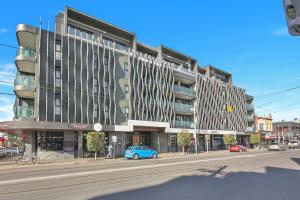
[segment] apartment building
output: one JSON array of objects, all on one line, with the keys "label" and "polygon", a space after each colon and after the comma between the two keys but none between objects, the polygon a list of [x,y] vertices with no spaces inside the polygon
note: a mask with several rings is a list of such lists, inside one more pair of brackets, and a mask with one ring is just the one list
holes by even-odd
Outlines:
[{"label": "apartment building", "polygon": [[9,129],[26,136],[26,154],[35,152],[41,157],[65,158],[82,157],[90,155],[86,149],[86,133],[93,130],[93,124],[100,123],[107,136],[107,143],[112,142],[112,137],[117,136],[116,147],[118,155],[122,155],[126,146],[142,144],[156,149],[160,152],[178,151],[176,133],[186,131],[194,135],[194,143],[199,151],[207,149],[220,149],[224,148],[222,137],[226,134],[236,134],[242,143],[246,141],[242,138],[248,138],[247,133],[252,126],[249,116],[253,114],[252,97],[246,94],[244,89],[233,85],[231,74],[213,66],[200,67],[196,59],[172,49],[162,45],[155,48],[138,42],[136,34],[95,18],[69,7],[66,8],[56,16],[55,31],[50,31],[46,28],[22,24],[17,25],[17,39],[20,47],[17,52],[16,61],[18,72],[15,84],[16,101],[15,106],[15,119]]}]

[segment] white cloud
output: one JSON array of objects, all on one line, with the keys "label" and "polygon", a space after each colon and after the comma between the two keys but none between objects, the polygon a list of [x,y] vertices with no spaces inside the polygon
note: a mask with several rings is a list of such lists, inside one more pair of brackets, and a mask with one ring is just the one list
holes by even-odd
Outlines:
[{"label": "white cloud", "polygon": [[1,96],[0,99],[0,106],[1,104],[0,111],[0,121],[9,121],[13,119],[14,115],[13,109],[14,103],[14,98],[9,97],[5,96]]},{"label": "white cloud", "polygon": [[16,67],[14,63],[7,63],[5,64],[0,64],[0,85],[10,86],[12,87],[13,85],[16,73]]},{"label": "white cloud", "polygon": [[282,27],[280,28],[279,28],[275,30],[274,30],[270,33],[274,36],[285,36],[289,35],[288,32],[288,31],[287,27]]},{"label": "white cloud", "polygon": [[6,28],[0,28],[0,33],[4,33],[8,31]]}]

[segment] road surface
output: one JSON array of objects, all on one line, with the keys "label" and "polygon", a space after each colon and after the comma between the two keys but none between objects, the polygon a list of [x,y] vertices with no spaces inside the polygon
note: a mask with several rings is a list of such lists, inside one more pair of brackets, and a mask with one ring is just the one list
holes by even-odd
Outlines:
[{"label": "road surface", "polygon": [[201,153],[197,155],[193,155],[141,160],[114,160],[91,162],[78,164],[44,165],[20,168],[4,169],[0,170],[0,200],[15,200],[19,199],[26,200],[32,199],[53,200],[72,200],[77,199],[100,200],[104,199],[115,200],[157,200],[161,199],[180,200],[202,200],[232,199],[243,200],[254,199],[271,200],[300,199],[300,150],[289,150],[281,152],[269,152],[260,150],[252,152],[231,153],[227,152],[212,154]]}]

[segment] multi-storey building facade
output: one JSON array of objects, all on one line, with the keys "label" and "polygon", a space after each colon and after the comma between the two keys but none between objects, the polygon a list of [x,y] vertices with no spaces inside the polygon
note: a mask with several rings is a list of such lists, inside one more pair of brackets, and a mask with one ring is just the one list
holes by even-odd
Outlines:
[{"label": "multi-storey building facade", "polygon": [[[162,45],[154,48],[138,42],[135,34],[84,14],[71,8],[66,7],[64,11],[56,15],[55,32],[22,24],[17,26],[17,36],[20,47],[17,53],[16,62],[18,72],[15,84],[16,101],[15,106],[15,121],[10,129],[25,133],[29,152],[36,152],[41,156],[47,156],[49,151],[57,156],[85,156],[85,133],[93,129],[93,124],[98,123],[102,124],[102,129],[106,134],[109,142],[113,136],[117,136],[117,143],[118,155],[122,153],[127,146],[141,144],[151,146],[161,152],[173,151],[177,149],[176,134],[183,130],[196,134],[196,142],[199,150],[223,148],[222,135],[227,134],[233,134],[244,135],[249,128],[249,110],[254,111],[251,103],[254,97],[245,94],[245,90],[232,85],[232,75],[212,66],[201,68],[195,59]],[[203,142],[206,134],[209,142]]]}]

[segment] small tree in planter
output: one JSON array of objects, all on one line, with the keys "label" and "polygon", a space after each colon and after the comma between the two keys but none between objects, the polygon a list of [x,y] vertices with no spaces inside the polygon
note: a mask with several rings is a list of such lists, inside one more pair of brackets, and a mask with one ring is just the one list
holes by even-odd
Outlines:
[{"label": "small tree in planter", "polygon": [[228,150],[228,144],[230,146],[235,144],[236,142],[235,136],[233,135],[231,135],[227,134],[229,135],[224,135],[223,139],[224,143],[224,145],[225,143]]},{"label": "small tree in planter", "polygon": [[259,133],[253,133],[252,135],[251,133],[250,140],[250,144],[254,145],[254,148],[256,148],[259,143],[260,145],[261,140],[261,137]]},{"label": "small tree in planter", "polygon": [[103,132],[89,132],[87,135],[87,147],[88,151],[93,152],[95,152],[95,161],[97,158],[97,152],[104,151],[105,143],[105,133]]},{"label": "small tree in planter", "polygon": [[180,146],[182,146],[182,151],[184,154],[185,150],[185,147],[191,144],[192,138],[191,134],[187,132],[181,132],[177,134],[177,144]]}]

